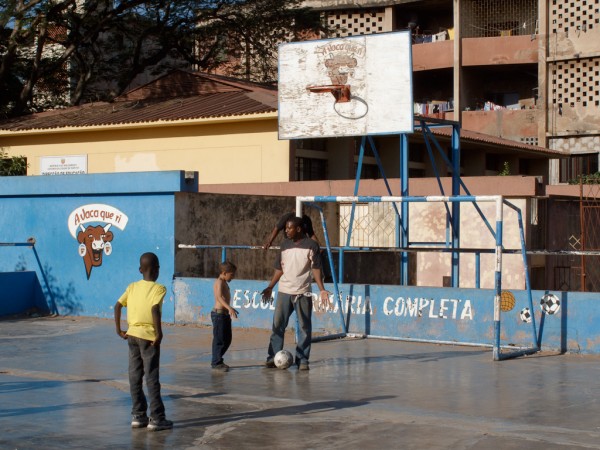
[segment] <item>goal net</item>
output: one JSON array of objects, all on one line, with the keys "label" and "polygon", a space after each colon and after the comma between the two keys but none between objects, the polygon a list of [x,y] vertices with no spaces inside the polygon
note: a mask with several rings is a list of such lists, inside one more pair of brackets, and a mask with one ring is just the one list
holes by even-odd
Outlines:
[{"label": "goal net", "polygon": [[[452,343],[492,346],[495,360],[538,351],[533,307],[529,282],[521,209],[499,196],[429,196],[425,197],[361,196],[306,196],[296,198],[297,215],[312,208],[317,211],[327,250],[326,280],[333,285],[334,299],[333,310],[345,334],[352,331],[349,321],[352,305],[341,292],[343,287],[356,284],[387,285],[385,289],[395,291],[383,299],[372,296],[368,300],[371,313],[418,319],[427,332],[427,318],[470,318],[472,323],[462,336],[460,324],[431,338],[432,333],[418,333],[413,323],[395,326],[393,332],[377,330],[378,321],[365,332],[365,336]],[[523,327],[529,328],[531,340],[515,345],[513,335],[523,335]],[[471,288],[466,301],[454,300],[467,288]],[[338,208],[324,207],[332,203]],[[362,300],[363,310],[367,302]]]}]

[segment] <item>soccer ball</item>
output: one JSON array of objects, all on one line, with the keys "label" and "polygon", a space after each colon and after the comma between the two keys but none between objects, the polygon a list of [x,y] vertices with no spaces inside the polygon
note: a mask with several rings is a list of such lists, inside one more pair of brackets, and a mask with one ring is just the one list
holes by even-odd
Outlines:
[{"label": "soccer ball", "polygon": [[527,323],[531,323],[532,319],[532,315],[530,309],[526,307],[521,310],[519,315],[522,322]]},{"label": "soccer ball", "polygon": [[285,350],[280,350],[282,351],[277,352],[274,358],[274,362],[276,367],[280,369],[286,369],[292,365],[293,361],[293,356],[289,351]]},{"label": "soccer ball", "polygon": [[556,295],[552,294],[545,294],[540,301],[540,307],[545,314],[550,315],[556,314],[560,308],[560,300]]}]

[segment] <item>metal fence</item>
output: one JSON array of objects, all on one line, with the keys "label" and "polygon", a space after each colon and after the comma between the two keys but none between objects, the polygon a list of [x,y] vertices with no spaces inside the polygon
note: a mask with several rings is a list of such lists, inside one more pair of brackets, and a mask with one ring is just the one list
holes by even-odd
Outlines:
[{"label": "metal fence", "polygon": [[538,33],[538,21],[537,0],[467,0],[462,2],[461,9],[461,27],[462,37],[469,38],[503,36],[532,35]]}]

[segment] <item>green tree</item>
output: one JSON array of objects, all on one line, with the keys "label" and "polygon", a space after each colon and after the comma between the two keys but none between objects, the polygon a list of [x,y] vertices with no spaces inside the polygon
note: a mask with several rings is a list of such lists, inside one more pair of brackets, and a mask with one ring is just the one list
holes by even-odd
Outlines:
[{"label": "green tree", "polygon": [[510,175],[510,166],[508,162],[506,160],[503,164],[503,168],[502,169],[499,173],[498,175],[501,176],[506,176]]},{"label": "green tree", "polygon": [[228,74],[256,81],[269,82],[276,79],[276,46],[283,41],[296,40],[301,34],[322,32],[319,15],[301,6],[301,0],[180,0],[176,1],[104,0],[0,0],[0,113],[6,117],[42,110],[50,106],[73,105],[92,100],[109,100],[122,93],[143,74],[159,75],[172,68],[181,67],[210,71],[218,68]]},{"label": "green tree", "polygon": [[18,156],[10,157],[7,152],[7,151],[0,147],[0,176],[9,176],[26,175],[28,166],[26,158],[23,156]]}]

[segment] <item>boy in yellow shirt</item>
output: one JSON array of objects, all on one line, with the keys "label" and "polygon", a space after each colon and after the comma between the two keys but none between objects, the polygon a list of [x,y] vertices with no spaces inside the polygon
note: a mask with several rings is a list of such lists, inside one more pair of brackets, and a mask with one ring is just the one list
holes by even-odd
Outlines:
[{"label": "boy in yellow shirt", "polygon": [[[151,432],[173,428],[173,422],[166,419],[165,414],[165,408],[161,398],[159,376],[160,344],[163,337],[161,322],[161,313],[163,300],[166,292],[166,287],[156,282],[159,274],[159,259],[154,253],[144,253],[140,258],[140,265],[139,270],[144,279],[130,284],[114,306],[114,315],[117,335],[128,341],[129,349],[129,378],[132,401],[132,428],[140,428],[147,427]],[[121,330],[121,313],[123,306],[128,308],[127,320],[128,328],[126,332]],[[147,415],[148,404],[143,391],[143,381],[144,373],[150,401],[150,419]]]}]

